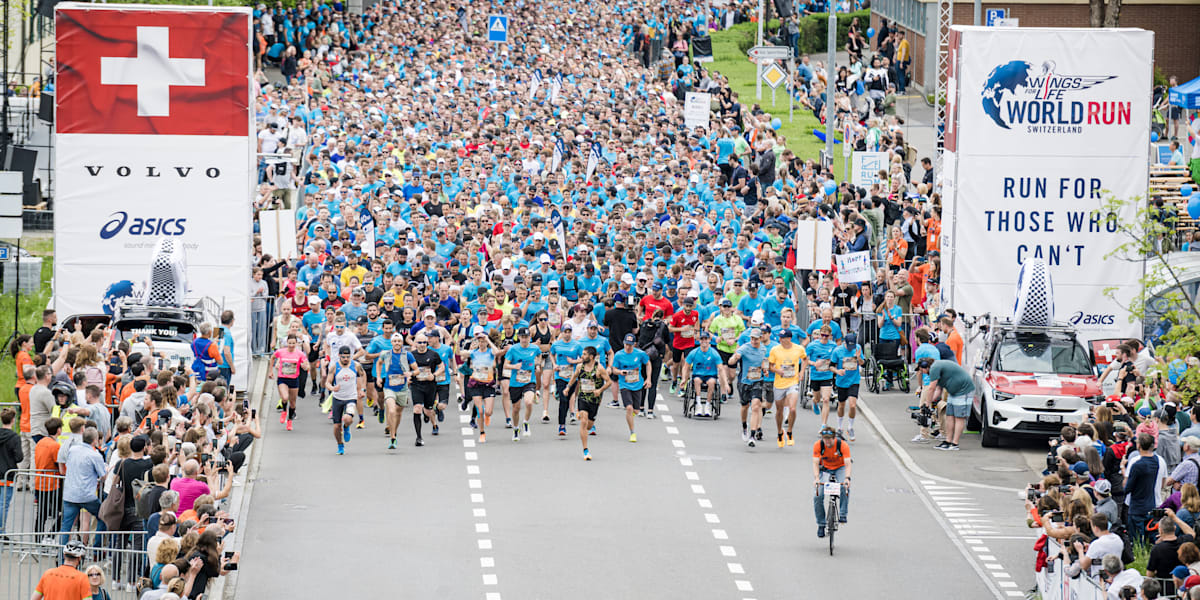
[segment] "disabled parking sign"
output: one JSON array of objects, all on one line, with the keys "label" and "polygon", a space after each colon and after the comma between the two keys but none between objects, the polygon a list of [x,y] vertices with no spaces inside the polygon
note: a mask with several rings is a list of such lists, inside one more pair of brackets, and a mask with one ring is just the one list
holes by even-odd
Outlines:
[{"label": "disabled parking sign", "polygon": [[498,43],[507,43],[508,39],[508,17],[501,15],[493,15],[488,17],[488,41]]}]

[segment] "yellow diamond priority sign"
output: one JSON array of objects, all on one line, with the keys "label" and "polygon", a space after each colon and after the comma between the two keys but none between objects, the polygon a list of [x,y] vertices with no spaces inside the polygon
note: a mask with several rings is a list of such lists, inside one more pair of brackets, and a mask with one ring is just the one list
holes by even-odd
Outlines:
[{"label": "yellow diamond priority sign", "polygon": [[786,81],[787,75],[785,71],[775,64],[772,64],[763,69],[762,76],[763,81],[767,83],[773,89],[777,88]]}]

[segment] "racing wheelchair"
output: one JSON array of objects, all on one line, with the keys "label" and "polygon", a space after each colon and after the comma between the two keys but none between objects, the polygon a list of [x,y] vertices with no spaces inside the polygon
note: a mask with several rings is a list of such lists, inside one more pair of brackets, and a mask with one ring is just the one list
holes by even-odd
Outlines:
[{"label": "racing wheelchair", "polygon": [[875,340],[872,354],[868,359],[868,367],[869,377],[868,388],[873,393],[879,393],[896,387],[906,393],[910,391],[910,371],[902,353],[902,340]]}]

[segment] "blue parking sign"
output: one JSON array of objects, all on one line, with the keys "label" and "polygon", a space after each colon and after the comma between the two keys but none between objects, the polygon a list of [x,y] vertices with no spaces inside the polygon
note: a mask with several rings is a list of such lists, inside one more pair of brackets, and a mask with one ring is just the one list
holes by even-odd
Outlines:
[{"label": "blue parking sign", "polygon": [[1007,18],[1007,8],[990,8],[985,10],[985,24],[990,27],[995,26],[997,20]]},{"label": "blue parking sign", "polygon": [[488,17],[488,42],[507,43],[508,37],[508,17],[501,15],[493,15]]}]

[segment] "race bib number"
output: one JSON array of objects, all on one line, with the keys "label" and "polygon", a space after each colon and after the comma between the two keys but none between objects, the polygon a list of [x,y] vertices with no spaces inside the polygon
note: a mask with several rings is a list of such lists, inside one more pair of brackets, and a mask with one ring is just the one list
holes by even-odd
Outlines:
[{"label": "race bib number", "polygon": [[560,313],[556,312],[550,312],[549,315],[549,322],[553,325],[559,325],[562,321]]},{"label": "race bib number", "polygon": [[624,379],[626,383],[638,383],[640,380],[640,373],[636,370],[629,370],[624,375]]},{"label": "race bib number", "polygon": [[580,390],[582,393],[586,393],[590,394],[595,392],[596,387],[594,382],[590,379],[580,379]]},{"label": "race bib number", "polygon": [[681,336],[687,338],[694,338],[694,327],[690,326],[684,326],[681,331]]},{"label": "race bib number", "polygon": [[558,375],[563,378],[570,378],[573,373],[573,365],[567,364],[558,366],[557,371]]},{"label": "race bib number", "polygon": [[281,363],[281,374],[283,377],[290,378],[298,375],[298,363],[292,362]]},{"label": "race bib number", "polygon": [[391,387],[397,387],[403,384],[403,374],[388,374],[387,385]]},{"label": "race bib number", "polygon": [[484,382],[488,382],[492,380],[492,368],[489,366],[482,366],[477,368],[472,368],[472,377],[478,381]]},{"label": "race bib number", "polygon": [[858,366],[858,360],[855,358],[845,358],[843,361],[843,370],[857,370]]},{"label": "race bib number", "polygon": [[420,367],[418,371],[419,377],[424,380],[429,380],[433,378],[432,370],[428,367]]},{"label": "race bib number", "polygon": [[762,376],[762,369],[759,367],[750,367],[747,372],[747,377],[752,380],[760,379]]},{"label": "race bib number", "polygon": [[502,370],[502,378],[511,378],[512,373],[512,369],[510,368],[506,368]]},{"label": "race bib number", "polygon": [[796,366],[793,364],[787,364],[781,366],[781,373],[783,377],[788,378],[793,378],[796,374]]},{"label": "race bib number", "polygon": [[516,379],[517,383],[524,384],[529,383],[532,379],[532,371],[522,370],[517,371],[515,379]]},{"label": "race bib number", "polygon": [[728,344],[731,344],[735,342],[735,335],[733,330],[727,328],[722,330],[720,336],[721,342]]},{"label": "race bib number", "polygon": [[830,361],[827,359],[818,359],[814,364],[814,368],[818,371],[829,371]]}]

